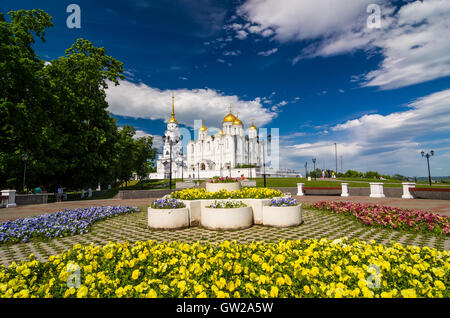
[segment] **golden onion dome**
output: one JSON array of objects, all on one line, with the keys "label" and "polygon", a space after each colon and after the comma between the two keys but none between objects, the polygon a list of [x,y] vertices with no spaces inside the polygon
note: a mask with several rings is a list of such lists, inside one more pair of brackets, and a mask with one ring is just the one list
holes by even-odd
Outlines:
[{"label": "golden onion dome", "polygon": [[234,122],[234,121],[236,118],[231,112],[224,118],[223,122]]},{"label": "golden onion dome", "polygon": [[224,135],[223,131],[222,130],[221,128],[217,134],[220,135]]},{"label": "golden onion dome", "polygon": [[238,118],[236,117],[234,121],[233,120],[233,125],[243,125],[242,121]]},{"label": "golden onion dome", "polygon": [[250,129],[257,130],[257,128],[252,121],[252,125],[248,128]]},{"label": "golden onion dome", "polygon": [[202,120],[202,127],[198,130],[203,131],[207,131],[207,127],[205,126],[204,125]]},{"label": "golden onion dome", "polygon": [[172,116],[169,120],[168,122],[170,123],[174,123],[178,124],[178,122],[175,118],[173,114]]}]

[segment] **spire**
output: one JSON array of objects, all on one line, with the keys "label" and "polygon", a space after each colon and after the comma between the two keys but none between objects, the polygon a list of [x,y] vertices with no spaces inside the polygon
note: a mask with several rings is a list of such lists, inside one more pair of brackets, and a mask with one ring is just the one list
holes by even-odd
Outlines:
[{"label": "spire", "polygon": [[172,116],[174,117],[175,116],[174,109],[174,94],[172,94]]},{"label": "spire", "polygon": [[178,122],[175,118],[174,105],[174,96],[172,93],[172,112],[170,120],[169,118],[169,123],[174,123],[178,124]]}]

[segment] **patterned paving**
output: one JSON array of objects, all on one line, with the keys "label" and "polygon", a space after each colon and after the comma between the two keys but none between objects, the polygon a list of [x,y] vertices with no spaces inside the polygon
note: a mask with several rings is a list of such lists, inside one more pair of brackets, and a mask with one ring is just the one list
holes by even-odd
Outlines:
[{"label": "patterned paving", "polygon": [[443,250],[450,250],[450,238],[429,235],[408,233],[364,226],[348,217],[327,212],[303,210],[303,225],[289,228],[276,228],[261,226],[254,226],[248,229],[232,231],[214,231],[197,227],[193,227],[181,230],[161,231],[147,229],[147,212],[142,212],[117,217],[94,224],[90,232],[82,235],[55,239],[45,242],[36,242],[24,243],[6,246],[0,246],[0,265],[8,265],[14,261],[26,260],[31,253],[35,254],[38,259],[45,261],[50,255],[59,254],[70,248],[77,243],[88,245],[92,243],[96,245],[103,245],[111,241],[119,242],[144,240],[169,241],[207,241],[216,242],[224,240],[236,240],[240,242],[262,241],[275,242],[281,239],[292,239],[319,238],[326,237],[332,239],[343,237],[356,238],[368,241],[373,240],[387,246],[392,240],[407,245],[428,246]]}]

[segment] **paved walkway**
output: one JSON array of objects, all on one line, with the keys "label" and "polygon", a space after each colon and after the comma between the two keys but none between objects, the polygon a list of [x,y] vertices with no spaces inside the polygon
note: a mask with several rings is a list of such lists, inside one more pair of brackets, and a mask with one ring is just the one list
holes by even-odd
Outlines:
[{"label": "paved walkway", "polygon": [[[65,209],[81,208],[93,206],[123,205],[134,206],[141,206],[150,204],[154,199],[149,198],[143,199],[129,199],[127,200],[115,199],[74,201],[33,205],[21,206],[14,208],[4,208],[0,209],[0,223],[5,221],[59,211]],[[407,199],[395,198],[374,198],[358,196],[344,198],[337,196],[293,196],[301,202],[310,203],[321,201],[346,201],[375,204],[379,204],[403,208],[424,210],[439,213],[450,217],[450,200]]]}]

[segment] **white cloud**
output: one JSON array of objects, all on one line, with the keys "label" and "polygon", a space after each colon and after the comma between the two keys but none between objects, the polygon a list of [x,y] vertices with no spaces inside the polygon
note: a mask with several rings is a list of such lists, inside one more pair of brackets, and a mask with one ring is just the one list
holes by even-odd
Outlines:
[{"label": "white cloud", "polygon": [[218,58],[216,61],[220,63],[225,63],[225,60]]},{"label": "white cloud", "polygon": [[450,174],[450,163],[447,159],[450,155],[450,147],[448,147],[448,138],[442,137],[450,135],[450,88],[415,100],[407,105],[407,110],[386,115],[374,114],[368,115],[333,126],[325,140],[317,142],[292,145],[286,144],[281,147],[286,155],[281,159],[286,160],[285,165],[296,168],[296,160],[316,156],[325,160],[328,168],[334,168],[334,142],[338,142],[338,156],[343,155],[345,161],[344,170],[351,169],[364,171],[369,170],[375,170],[386,173],[398,173],[421,176],[426,174],[424,162],[419,153],[423,149],[427,150],[434,149],[438,155],[433,158],[433,168],[441,168],[444,174]]},{"label": "white cloud", "polygon": [[142,83],[137,84],[122,80],[119,86],[110,85],[107,91],[107,99],[109,106],[109,111],[115,115],[132,117],[137,118],[146,118],[154,120],[169,120],[171,111],[172,93],[175,95],[175,111],[177,120],[182,124],[191,127],[194,125],[194,120],[199,119],[203,119],[208,127],[217,127],[221,126],[222,121],[228,110],[229,105],[232,104],[234,112],[239,112],[241,120],[248,126],[251,118],[255,117],[255,125],[262,128],[278,115],[266,109],[262,106],[261,99],[257,98],[253,100],[243,100],[235,95],[226,95],[211,88],[188,90],[190,89],[164,90],[150,87]]},{"label": "white cloud", "polygon": [[278,48],[275,48],[265,51],[258,52],[258,55],[267,56],[269,56],[277,52],[278,50]]},{"label": "white cloud", "polygon": [[302,59],[320,56],[324,57],[361,50],[366,50],[370,55],[377,51],[384,57],[378,68],[358,77],[364,86],[373,86],[385,89],[393,89],[424,82],[450,75],[450,41],[444,39],[450,38],[450,25],[448,18],[450,14],[450,1],[442,0],[425,0],[406,3],[398,10],[387,0],[378,1],[383,16],[381,29],[371,29],[367,27],[367,19],[370,14],[366,12],[367,6],[374,0],[314,0],[248,0],[237,10],[240,16],[259,29],[273,30],[278,41],[282,42],[310,40],[315,40],[291,61],[295,64]]},{"label": "white cloud", "polygon": [[239,40],[243,40],[246,39],[248,34],[247,32],[243,30],[240,30],[236,32],[237,34],[236,33],[236,38],[241,39]]},{"label": "white cloud", "polygon": [[239,50],[235,50],[237,51],[226,51],[222,53],[225,56],[237,56],[241,54],[241,51]]}]

